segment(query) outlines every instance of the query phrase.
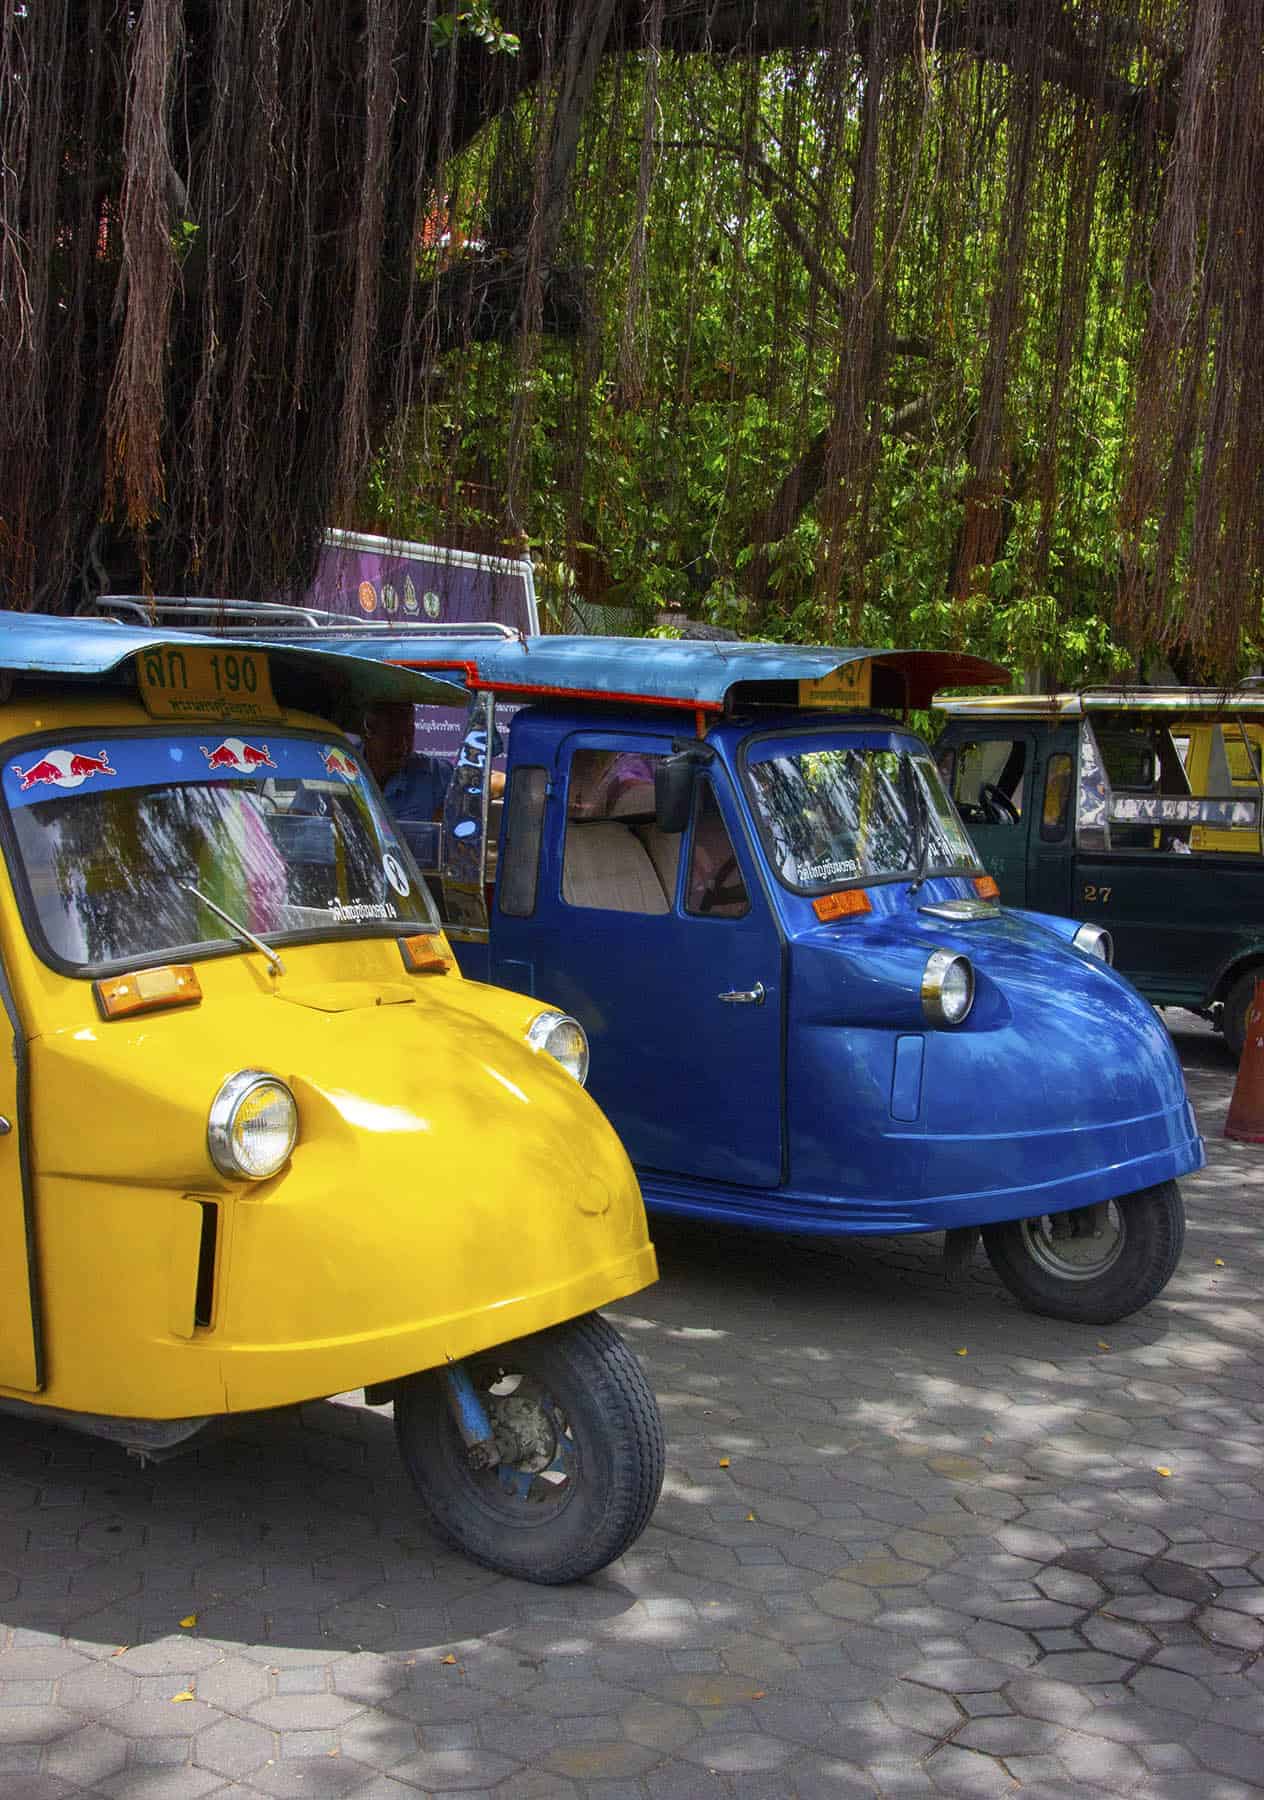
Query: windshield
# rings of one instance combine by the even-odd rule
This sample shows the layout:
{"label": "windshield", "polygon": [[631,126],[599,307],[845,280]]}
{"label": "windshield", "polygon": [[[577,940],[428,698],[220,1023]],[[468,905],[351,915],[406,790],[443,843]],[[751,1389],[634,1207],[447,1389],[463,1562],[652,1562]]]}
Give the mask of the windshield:
{"label": "windshield", "polygon": [[258,937],[396,932],[433,928],[434,912],[426,890],[354,756],[340,745],[275,733],[255,742],[203,732],[123,735],[36,745],[4,768],[2,781],[22,876],[42,939],[55,958],[66,964],[94,966],[240,940],[188,885]]}
{"label": "windshield", "polygon": [[976,872],[978,858],[946,793],[929,752],[814,741],[806,737],[754,743],[749,750],[745,772],[758,823],[773,865],[782,881],[796,890],[818,892],[854,882],[929,873]]}

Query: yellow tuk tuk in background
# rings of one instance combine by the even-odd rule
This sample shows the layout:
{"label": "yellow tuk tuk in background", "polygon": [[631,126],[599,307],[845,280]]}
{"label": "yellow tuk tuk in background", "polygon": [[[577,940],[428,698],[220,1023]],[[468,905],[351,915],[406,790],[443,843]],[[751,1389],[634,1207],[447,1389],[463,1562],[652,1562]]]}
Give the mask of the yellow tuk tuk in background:
{"label": "yellow tuk tuk in background", "polygon": [[457,1548],[496,1569],[547,1583],[578,1578],[617,1557],[645,1526],[661,1485],[664,1443],[657,1408],[637,1361],[595,1309],[647,1285],[657,1274],[636,1179],[615,1134],[583,1090],[588,1049],[580,1026],[543,1002],[462,979],[422,880],[340,722],[352,723],[374,699],[459,699],[443,682],[381,664],[101,622],[0,614],[0,835],[0,997],[13,1037],[0,1086],[0,1408],[63,1423],[153,1455],[190,1442],[216,1417],[365,1387],[373,1401],[392,1398],[401,1451],[433,1526]]}

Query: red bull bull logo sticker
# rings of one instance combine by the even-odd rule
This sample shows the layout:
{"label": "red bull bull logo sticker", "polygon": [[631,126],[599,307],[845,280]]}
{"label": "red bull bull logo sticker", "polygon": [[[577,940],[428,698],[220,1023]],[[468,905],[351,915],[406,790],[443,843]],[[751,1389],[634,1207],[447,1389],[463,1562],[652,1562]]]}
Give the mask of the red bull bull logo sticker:
{"label": "red bull bull logo sticker", "polygon": [[274,770],[277,766],[271,755],[267,745],[255,746],[236,737],[229,737],[213,748],[203,745],[198,745],[210,770],[251,774],[265,768]]}
{"label": "red bull bull logo sticker", "polygon": [[326,772],[353,782],[359,778],[360,770],[353,757],[336,746],[323,746],[321,754],[322,763]]}
{"label": "red bull bull logo sticker", "polygon": [[104,748],[96,755],[67,747],[62,747],[46,752],[25,768],[16,763],[11,766],[23,793],[36,786],[49,785],[64,789],[77,789],[88,779],[96,775],[113,776],[118,772],[110,765],[108,753]]}

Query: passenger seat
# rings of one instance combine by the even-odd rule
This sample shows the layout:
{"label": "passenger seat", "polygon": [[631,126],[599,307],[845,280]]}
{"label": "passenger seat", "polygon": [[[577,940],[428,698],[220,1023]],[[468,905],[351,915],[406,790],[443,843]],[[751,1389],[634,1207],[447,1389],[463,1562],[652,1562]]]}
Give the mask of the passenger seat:
{"label": "passenger seat", "polygon": [[561,897],[574,906],[650,914],[665,914],[670,908],[648,852],[629,826],[613,820],[579,821],[572,819],[567,824]]}

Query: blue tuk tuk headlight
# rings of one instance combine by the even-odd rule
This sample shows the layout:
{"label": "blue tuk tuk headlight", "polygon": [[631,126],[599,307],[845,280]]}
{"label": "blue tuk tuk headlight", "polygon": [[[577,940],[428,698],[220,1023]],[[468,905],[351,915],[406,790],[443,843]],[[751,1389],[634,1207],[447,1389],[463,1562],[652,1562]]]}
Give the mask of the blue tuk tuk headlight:
{"label": "blue tuk tuk headlight", "polygon": [[974,1000],[975,982],[973,967],[966,956],[938,949],[930,955],[924,969],[921,985],[921,999],[925,1016],[931,1024],[953,1026],[962,1023],[969,1013]]}
{"label": "blue tuk tuk headlight", "polygon": [[580,1023],[571,1016],[554,1011],[539,1013],[533,1020],[526,1033],[528,1043],[552,1056],[581,1086],[586,1083],[589,1064],[589,1049],[586,1035]]}
{"label": "blue tuk tuk headlight", "polygon": [[1113,940],[1108,930],[1095,924],[1085,923],[1080,926],[1072,938],[1072,945],[1087,955],[1097,958],[1109,965],[1113,963]]}
{"label": "blue tuk tuk headlight", "polygon": [[233,1179],[265,1180],[276,1174],[288,1159],[297,1136],[297,1107],[290,1089],[276,1077],[259,1070],[244,1070],[225,1080],[210,1108],[207,1139],[210,1156],[218,1171]]}

